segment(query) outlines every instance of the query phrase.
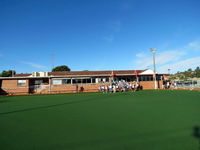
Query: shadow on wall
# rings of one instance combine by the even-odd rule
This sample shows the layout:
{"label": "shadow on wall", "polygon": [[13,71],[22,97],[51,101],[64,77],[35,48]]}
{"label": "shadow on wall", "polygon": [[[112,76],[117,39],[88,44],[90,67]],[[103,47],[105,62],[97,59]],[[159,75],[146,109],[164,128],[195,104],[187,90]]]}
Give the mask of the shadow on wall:
{"label": "shadow on wall", "polygon": [[198,150],[200,150],[200,127],[199,126],[195,126],[194,128],[193,126],[193,136],[197,139],[199,144],[198,145]]}
{"label": "shadow on wall", "polygon": [[8,93],[0,88],[0,95],[8,95]]}
{"label": "shadow on wall", "polygon": [[81,86],[79,92],[84,92],[84,87]]}
{"label": "shadow on wall", "polygon": [[0,95],[8,95],[8,93],[1,88],[2,86],[2,80],[0,80]]}

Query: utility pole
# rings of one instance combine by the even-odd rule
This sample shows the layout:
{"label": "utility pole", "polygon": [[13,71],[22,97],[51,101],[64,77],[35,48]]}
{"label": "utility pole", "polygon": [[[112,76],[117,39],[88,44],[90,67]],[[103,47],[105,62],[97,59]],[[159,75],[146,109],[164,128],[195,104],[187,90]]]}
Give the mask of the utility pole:
{"label": "utility pole", "polygon": [[51,71],[55,66],[55,54],[53,53],[50,54],[51,58]]}
{"label": "utility pole", "polygon": [[168,72],[169,76],[170,74],[171,69],[169,67]]}
{"label": "utility pole", "polygon": [[12,70],[12,77],[14,77],[14,70]]}
{"label": "utility pole", "polygon": [[157,51],[157,49],[155,48],[151,48],[150,51],[153,55],[153,59],[154,73],[154,78],[153,76],[154,82],[154,88],[157,89],[157,85],[156,76],[156,68],[155,55]]}

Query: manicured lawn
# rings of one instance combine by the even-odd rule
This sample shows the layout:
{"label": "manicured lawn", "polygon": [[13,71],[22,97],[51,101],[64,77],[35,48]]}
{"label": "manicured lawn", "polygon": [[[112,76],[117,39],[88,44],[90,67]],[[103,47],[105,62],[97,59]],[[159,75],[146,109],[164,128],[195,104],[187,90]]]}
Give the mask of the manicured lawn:
{"label": "manicured lawn", "polygon": [[138,92],[133,92],[109,94],[96,93],[76,94],[46,95],[0,97],[0,149],[3,150],[77,150],[198,150],[198,140],[192,136],[194,126],[200,126],[200,92],[190,91],[140,91]]}

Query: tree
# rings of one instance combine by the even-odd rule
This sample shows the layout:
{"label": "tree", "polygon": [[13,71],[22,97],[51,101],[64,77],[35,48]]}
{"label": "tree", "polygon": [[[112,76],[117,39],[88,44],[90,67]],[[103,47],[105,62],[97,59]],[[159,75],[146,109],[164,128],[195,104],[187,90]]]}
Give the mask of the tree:
{"label": "tree", "polygon": [[200,67],[196,67],[195,71],[199,71],[200,69]]}
{"label": "tree", "polygon": [[60,66],[54,67],[52,70],[52,72],[67,71],[70,71],[71,70],[68,66],[64,65],[62,65]]}
{"label": "tree", "polygon": [[175,74],[174,75],[175,78],[180,79],[195,78],[200,78],[200,67],[196,67],[196,69],[192,70],[191,68],[186,71],[182,72],[179,71]]}
{"label": "tree", "polygon": [[196,77],[200,77],[200,67],[198,67],[195,69],[196,75]]}
{"label": "tree", "polygon": [[11,77],[17,73],[13,70],[4,71],[6,70],[2,71],[2,73],[0,75],[2,77]]}

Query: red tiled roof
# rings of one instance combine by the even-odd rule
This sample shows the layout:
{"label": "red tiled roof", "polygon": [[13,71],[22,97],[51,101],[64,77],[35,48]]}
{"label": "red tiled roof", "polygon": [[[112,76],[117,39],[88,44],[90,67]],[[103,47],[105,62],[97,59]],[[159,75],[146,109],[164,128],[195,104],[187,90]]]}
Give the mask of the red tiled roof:
{"label": "red tiled roof", "polygon": [[[105,75],[110,75],[112,74],[112,71],[66,71],[62,72],[49,72],[49,75],[56,76],[88,76],[86,75],[91,76],[89,75],[93,76],[97,76],[100,75],[98,76]],[[136,71],[138,75],[140,73],[146,70],[135,70],[137,71],[133,70],[115,70],[114,72],[113,70],[114,75],[124,75],[135,74]]]}
{"label": "red tiled roof", "polygon": [[[106,71],[71,71],[55,72],[49,72],[48,75],[53,76],[91,76],[89,75],[94,76],[99,76],[103,75],[106,76],[104,75],[108,76],[112,74],[112,71],[108,71],[110,70]],[[145,71],[146,70],[113,70],[114,75],[134,75],[137,71],[137,75],[138,74]],[[15,77],[27,77],[33,74],[15,74]]]}
{"label": "red tiled roof", "polygon": [[27,74],[29,73],[23,74],[24,73],[20,74],[15,74],[14,77],[26,77],[31,75],[33,74]]}

